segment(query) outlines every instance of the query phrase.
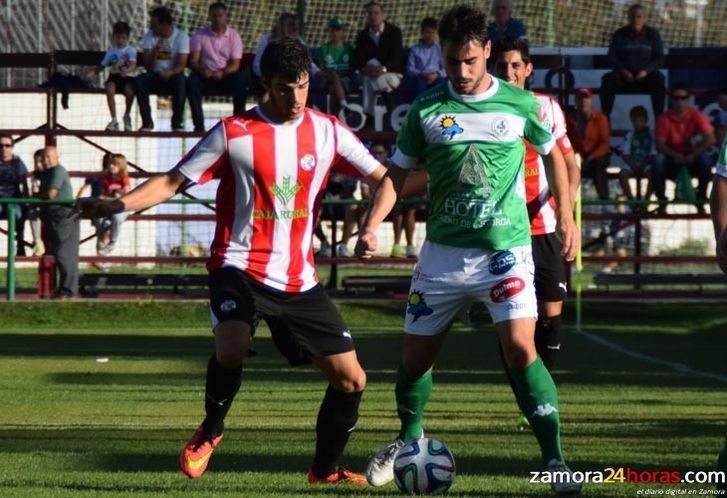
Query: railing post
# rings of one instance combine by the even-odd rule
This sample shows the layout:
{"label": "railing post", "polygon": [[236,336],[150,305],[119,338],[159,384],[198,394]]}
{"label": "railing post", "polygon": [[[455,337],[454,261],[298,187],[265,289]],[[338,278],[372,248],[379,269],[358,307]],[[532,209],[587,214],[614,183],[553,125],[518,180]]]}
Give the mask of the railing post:
{"label": "railing post", "polygon": [[7,248],[7,278],[6,282],[7,286],[7,300],[11,301],[15,300],[15,279],[16,281],[15,266],[16,256],[15,251],[16,239],[15,241],[16,229],[16,221],[15,216],[17,205],[11,202],[7,204],[8,227]]}

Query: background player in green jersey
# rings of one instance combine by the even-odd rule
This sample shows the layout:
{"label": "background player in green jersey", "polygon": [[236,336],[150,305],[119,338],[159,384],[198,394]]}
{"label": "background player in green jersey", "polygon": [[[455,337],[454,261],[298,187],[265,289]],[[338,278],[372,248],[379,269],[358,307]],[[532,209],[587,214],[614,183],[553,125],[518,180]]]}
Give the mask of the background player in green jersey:
{"label": "background player in green jersey", "polygon": [[366,475],[372,485],[381,485],[393,479],[393,459],[405,442],[422,437],[423,411],[432,390],[432,367],[455,314],[475,301],[483,302],[491,313],[504,351],[506,363],[513,376],[518,404],[528,417],[541,448],[544,467],[569,477],[552,485],[557,494],[576,494],[580,489],[563,459],[560,443],[558,392],[534,345],[535,320],[537,316],[529,226],[523,180],[524,137],[544,157],[550,186],[557,205],[558,232],[563,244],[562,256],[573,260],[580,240],[572,217],[566,169],[551,133],[539,123],[538,105],[533,95],[489,76],[485,70],[491,47],[487,39],[485,16],[481,11],[467,6],[456,6],[445,13],[438,26],[448,81],[421,94],[412,105],[399,133],[393,164],[377,190],[357,245],[357,254],[369,258],[377,249],[376,229],[394,205],[407,173],[423,157],[429,178],[429,202],[426,240],[413,276],[406,315],[402,360],[396,384],[397,409],[402,426],[398,437],[372,458]]}

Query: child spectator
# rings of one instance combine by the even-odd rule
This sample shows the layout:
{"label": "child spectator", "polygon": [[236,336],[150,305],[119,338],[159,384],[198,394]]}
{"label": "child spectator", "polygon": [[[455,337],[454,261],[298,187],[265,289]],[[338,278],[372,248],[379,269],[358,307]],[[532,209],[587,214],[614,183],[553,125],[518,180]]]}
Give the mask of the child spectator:
{"label": "child spectator", "polygon": [[[31,205],[26,213],[30,224],[33,241],[33,255],[40,256],[44,254],[45,250],[44,244],[42,238],[40,211],[37,205]],[[39,149],[34,152],[33,159],[33,171],[30,177],[30,192],[32,197],[37,197],[40,192],[40,174],[45,170],[44,149]]]}
{"label": "child spectator", "polygon": [[137,51],[129,45],[129,41],[131,29],[127,22],[114,22],[112,35],[113,45],[106,53],[100,65],[88,71],[85,78],[91,80],[105,68],[109,67],[109,75],[106,81],[105,86],[109,111],[112,119],[106,127],[106,131],[119,131],[119,125],[116,112],[115,97],[117,89],[121,89],[125,96],[125,112],[123,117],[124,131],[132,131],[132,126],[130,113],[134,98],[134,92],[132,79],[135,75],[137,55]]}
{"label": "child spectator", "polygon": [[406,75],[412,80],[412,90],[415,96],[432,86],[442,81],[446,76],[443,64],[441,48],[437,40],[437,32],[438,22],[435,18],[427,17],[421,21],[421,40],[409,50],[405,71]]}
{"label": "child spectator", "polygon": [[[130,181],[127,169],[127,160],[125,156],[121,154],[112,154],[109,166],[104,175],[101,182],[101,197],[114,199],[118,198],[127,193],[130,189]],[[113,250],[117,241],[121,225],[128,215],[127,210],[100,221],[97,227],[97,253],[101,256],[108,256]]]}
{"label": "child spectator", "polygon": [[620,171],[619,180],[624,193],[628,200],[634,199],[629,183],[629,179],[634,177],[638,179],[645,177],[649,179],[647,190],[644,198],[649,200],[652,190],[651,169],[656,154],[654,133],[648,126],[648,116],[646,108],[642,106],[635,106],[630,111],[630,117],[633,129],[628,131],[619,150],[625,164]]}
{"label": "child spectator", "polygon": [[348,111],[345,89],[349,82],[348,73],[353,46],[345,41],[344,23],[340,18],[334,17],[328,21],[328,41],[322,44],[316,52],[314,59],[321,70],[316,76],[328,89],[330,101],[329,113],[337,116],[341,108]]}

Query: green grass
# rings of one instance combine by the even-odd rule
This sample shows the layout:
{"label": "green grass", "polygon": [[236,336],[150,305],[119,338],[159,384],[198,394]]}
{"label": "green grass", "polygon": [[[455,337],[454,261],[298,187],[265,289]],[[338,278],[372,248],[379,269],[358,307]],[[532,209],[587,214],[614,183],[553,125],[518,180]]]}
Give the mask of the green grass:
{"label": "green grass", "polygon": [[[178,453],[201,419],[205,365],[213,343],[206,323],[207,309],[205,302],[141,302],[0,303],[0,454],[4,460],[0,476],[0,497],[103,496],[383,496],[395,494],[395,486],[365,490],[337,487],[312,487],[303,483],[313,450],[315,415],[325,387],[318,373],[309,368],[290,369],[276,352],[266,329],[262,326],[253,346],[261,353],[246,364],[242,389],[228,418],[225,439],[215,453],[208,474],[192,482],[177,471]],[[571,466],[578,470],[601,470],[607,467],[628,467],[639,470],[712,470],[724,441],[727,398],[724,383],[683,374],[615,353],[577,334],[567,333],[555,378],[560,391],[564,447]],[[538,468],[538,449],[532,434],[515,432],[517,409],[501,370],[491,327],[474,333],[459,324],[452,332],[440,357],[425,426],[429,434],[446,442],[457,456],[458,476],[450,496],[527,497],[548,496],[548,486],[528,483],[529,470]],[[727,376],[724,348],[727,319],[723,305],[654,305],[590,304],[583,310],[588,331],[639,352],[682,363],[693,368]],[[367,371],[369,384],[361,406],[361,418],[342,462],[355,470],[363,469],[368,457],[396,433],[398,423],[394,411],[393,385],[399,352],[402,302],[340,302],[340,307],[356,337],[360,359]],[[582,495],[595,497],[636,496],[637,489],[686,489],[687,485],[590,484]],[[96,357],[109,357],[109,363],[96,363]]]}

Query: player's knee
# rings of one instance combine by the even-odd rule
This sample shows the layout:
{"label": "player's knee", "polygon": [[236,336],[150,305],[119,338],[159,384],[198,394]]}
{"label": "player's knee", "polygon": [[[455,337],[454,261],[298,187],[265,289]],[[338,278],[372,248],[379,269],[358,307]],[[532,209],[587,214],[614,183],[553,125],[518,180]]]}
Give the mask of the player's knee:
{"label": "player's knee", "polygon": [[534,346],[527,345],[519,342],[513,342],[504,351],[504,355],[509,368],[513,368],[522,369],[526,367],[535,360],[536,354]]}
{"label": "player's knee", "polygon": [[351,374],[343,375],[337,379],[331,381],[331,385],[338,391],[346,393],[350,393],[364,391],[366,384],[366,373],[360,368],[359,371]]}

